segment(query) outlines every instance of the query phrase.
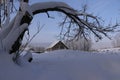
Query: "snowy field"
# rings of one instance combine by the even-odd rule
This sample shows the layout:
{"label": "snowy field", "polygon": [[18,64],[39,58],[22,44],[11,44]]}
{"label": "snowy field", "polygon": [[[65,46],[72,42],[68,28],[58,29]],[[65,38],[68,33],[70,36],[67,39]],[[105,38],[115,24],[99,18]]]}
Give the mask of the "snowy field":
{"label": "snowy field", "polygon": [[25,62],[25,60],[21,61],[22,65],[19,65],[19,66],[12,62],[11,58],[12,57],[5,54],[0,54],[0,80],[120,80],[120,54],[118,53],[105,53],[107,54],[101,53],[91,53],[83,52],[68,50],[63,50],[59,51],[54,51],[49,53],[45,53],[39,54],[33,53],[33,56],[34,60],[30,63]]}
{"label": "snowy field", "polygon": [[108,53],[119,53],[120,52],[120,48],[118,47],[116,48],[112,48],[100,49],[97,50],[98,52],[102,52],[105,53],[103,52]]}

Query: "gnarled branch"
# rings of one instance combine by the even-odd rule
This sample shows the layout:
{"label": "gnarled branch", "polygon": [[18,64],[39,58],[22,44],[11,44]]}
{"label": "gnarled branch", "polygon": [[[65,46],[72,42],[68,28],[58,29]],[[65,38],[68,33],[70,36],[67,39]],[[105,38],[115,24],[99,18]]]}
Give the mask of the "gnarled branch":
{"label": "gnarled branch", "polygon": [[[75,37],[80,35],[83,34],[85,37],[85,31],[90,31],[96,36],[100,39],[101,39],[101,35],[99,34],[102,34],[106,36],[107,36],[106,32],[112,31],[114,29],[110,28],[109,29],[107,28],[102,27],[96,17],[93,16],[86,13],[80,13],[75,10],[68,5],[62,2],[49,2],[37,3],[30,6],[25,2],[24,2],[27,6],[28,9],[26,9],[25,13],[21,20],[20,21],[19,25],[24,25],[22,24],[27,23],[29,25],[33,18],[32,14],[35,15],[41,13],[45,13],[49,11],[56,11],[61,12],[63,13],[71,19],[68,31],[69,34],[70,31],[71,25],[72,27],[71,23],[76,25],[77,27],[78,25],[77,32],[78,30],[77,34],[74,35]],[[16,52],[19,48],[21,44],[21,42],[20,42],[23,38],[24,34],[26,30],[27,29],[23,30],[23,32],[21,32],[21,33],[15,41],[13,45],[12,44],[12,49],[10,50],[11,54],[12,52]],[[92,18],[96,20],[96,23],[87,22],[87,21],[81,18],[81,16],[86,16],[87,18],[85,19],[90,18]],[[23,8],[25,7],[23,6],[22,6]],[[22,9],[19,10],[22,11]]]}

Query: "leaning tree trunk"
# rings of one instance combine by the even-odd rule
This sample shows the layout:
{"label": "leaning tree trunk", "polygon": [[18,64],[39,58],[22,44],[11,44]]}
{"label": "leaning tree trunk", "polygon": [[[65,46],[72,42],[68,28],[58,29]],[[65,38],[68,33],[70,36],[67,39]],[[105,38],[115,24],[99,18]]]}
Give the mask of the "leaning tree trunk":
{"label": "leaning tree trunk", "polygon": [[[25,33],[27,29],[23,31],[13,45],[11,51],[10,49],[10,53],[14,53],[14,52],[18,51],[21,45],[21,41],[22,41]],[[25,24],[23,23],[27,23],[29,25],[32,20],[32,17],[29,17],[29,13],[27,12],[26,12],[21,21],[20,25]]]}
{"label": "leaning tree trunk", "polygon": [[[21,45],[21,40],[23,40],[23,36],[24,36],[26,30],[24,30],[20,35],[13,45],[11,51],[10,49],[10,53],[14,53],[14,52],[18,51]],[[25,23],[30,24],[30,23],[32,19],[32,16],[30,19],[29,14],[26,10],[26,13],[25,14],[21,20],[20,25],[21,25]],[[24,2],[28,3],[29,1],[30,0],[25,0],[22,2]],[[19,11],[21,11],[21,8],[19,8]]]}

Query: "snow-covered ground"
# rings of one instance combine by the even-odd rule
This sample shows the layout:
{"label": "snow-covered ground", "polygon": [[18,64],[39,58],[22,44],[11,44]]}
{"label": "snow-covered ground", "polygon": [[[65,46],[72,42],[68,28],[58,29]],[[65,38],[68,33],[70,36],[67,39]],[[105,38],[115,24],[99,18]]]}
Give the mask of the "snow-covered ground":
{"label": "snow-covered ground", "polygon": [[96,50],[99,52],[104,52],[107,53],[105,52],[114,53],[119,53],[120,52],[120,48],[118,47],[116,48],[112,48],[100,49]]}
{"label": "snow-covered ground", "polygon": [[24,64],[19,66],[12,62],[11,56],[9,56],[5,54],[0,54],[0,80],[120,80],[120,54],[118,53],[115,54],[111,53],[105,53],[107,54],[101,53],[92,53],[76,51],[68,50],[63,50],[59,51],[54,51],[52,52],[39,54],[33,53],[33,58],[34,60],[30,63],[24,62],[24,58],[23,60]]}

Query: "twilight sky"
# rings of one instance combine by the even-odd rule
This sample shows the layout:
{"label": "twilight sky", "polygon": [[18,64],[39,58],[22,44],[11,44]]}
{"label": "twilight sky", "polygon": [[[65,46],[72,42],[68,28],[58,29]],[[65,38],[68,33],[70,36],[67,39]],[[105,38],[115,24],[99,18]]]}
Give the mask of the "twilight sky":
{"label": "twilight sky", "polygon": [[[105,20],[105,24],[110,23],[108,22],[113,22],[113,24],[116,20],[120,21],[120,0],[30,0],[30,4],[32,4],[38,2],[56,1],[59,1],[64,2],[68,4],[72,7],[77,10],[80,10],[82,6],[82,5],[87,4],[88,6],[88,12],[94,14],[94,15],[102,17],[103,20]],[[35,16],[31,26],[30,29],[30,31],[32,34],[36,32],[37,28],[35,27],[40,23],[41,26],[44,25],[44,27],[40,32],[34,39],[33,42],[37,43],[42,42],[52,42],[56,40],[60,30],[60,27],[58,25],[59,22],[62,18],[59,16],[61,15],[55,12],[51,13],[50,11],[50,14],[53,18],[54,16],[54,19],[50,19],[46,17],[48,16],[45,14],[40,14]]]}

